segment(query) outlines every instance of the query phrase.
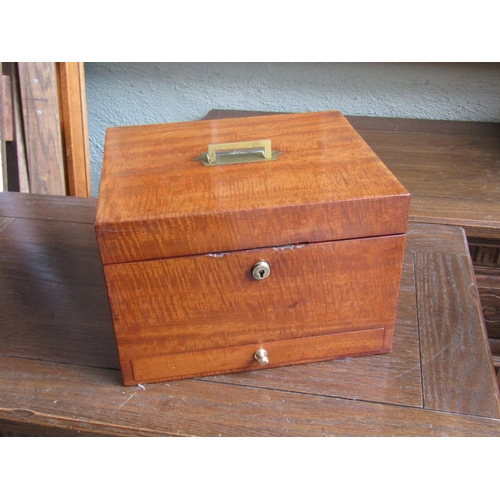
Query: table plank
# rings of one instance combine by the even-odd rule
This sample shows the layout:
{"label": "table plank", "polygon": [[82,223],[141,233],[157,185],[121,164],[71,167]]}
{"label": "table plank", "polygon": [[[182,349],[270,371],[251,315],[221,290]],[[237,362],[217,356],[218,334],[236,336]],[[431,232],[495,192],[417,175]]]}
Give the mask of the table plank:
{"label": "table plank", "polygon": [[93,366],[118,368],[119,364],[102,269],[93,226],[88,224],[32,219],[16,219],[0,236],[0,287],[2,291],[2,302],[0,308],[0,353],[4,355],[17,356]]}
{"label": "table plank", "polygon": [[445,253],[422,252],[416,251],[415,256],[415,269],[419,326],[420,333],[422,373],[425,408],[450,412],[500,418],[500,402],[491,355],[488,350],[484,328],[482,328],[481,311],[477,289],[468,256]]}
{"label": "table plank", "polygon": [[[294,393],[286,391],[239,387],[202,380],[186,380],[135,387],[122,388],[119,371],[70,365],[63,367],[59,364],[15,358],[3,358],[0,373],[0,385],[3,389],[0,401],[0,426],[7,422],[11,429],[30,434],[49,433],[48,426],[57,434],[81,432],[100,435],[186,436],[428,436],[500,436],[500,421],[493,419],[455,415],[400,406]],[[39,373],[37,378],[31,377],[31,373]]]}
{"label": "table plank", "polygon": [[500,204],[495,202],[472,199],[432,196],[412,195],[410,206],[410,220],[415,222],[439,224],[446,224],[464,227],[469,237],[497,238],[500,230]]}
{"label": "table plank", "polygon": [[26,145],[31,193],[65,195],[66,191],[64,169],[64,158],[59,115],[59,106],[55,62],[19,62],[18,64],[24,126],[27,138],[36,138],[36,140],[27,140]]}
{"label": "table plank", "polygon": [[7,217],[28,218],[44,220],[50,220],[94,224],[97,203],[97,199],[91,198],[82,198],[66,196],[51,196],[12,192],[0,192],[0,216]]}
{"label": "table plank", "polygon": [[369,131],[372,130],[398,133],[399,132],[408,132],[428,134],[450,135],[489,136],[500,136],[500,123],[486,122],[457,121],[443,120],[416,119],[400,118],[393,118],[358,116],[351,116],[346,117],[356,129]]}
{"label": "table plank", "polygon": [[2,232],[9,227],[10,224],[15,220],[14,218],[10,218],[0,217],[0,233]]}

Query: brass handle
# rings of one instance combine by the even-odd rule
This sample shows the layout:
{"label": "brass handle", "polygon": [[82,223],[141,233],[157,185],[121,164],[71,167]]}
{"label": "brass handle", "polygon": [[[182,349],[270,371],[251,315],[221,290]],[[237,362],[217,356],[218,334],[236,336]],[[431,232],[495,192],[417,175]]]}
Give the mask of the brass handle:
{"label": "brass handle", "polygon": [[265,365],[269,363],[268,354],[266,350],[262,349],[259,349],[255,352],[254,357],[257,361],[257,363],[261,366]]}
{"label": "brass handle", "polygon": [[[271,149],[271,140],[267,139],[265,140],[256,140],[252,141],[212,144],[208,144],[208,152],[201,155],[194,160],[201,162],[204,166],[227,165],[274,160],[282,153]],[[217,155],[218,152],[223,154]]]}
{"label": "brass handle", "polygon": [[264,149],[264,153],[263,155],[265,159],[272,159],[271,140],[258,140],[256,141],[251,141],[227,143],[215,144],[208,144],[208,153],[207,155],[209,164],[217,164],[216,153],[219,151],[230,151],[234,154],[245,154],[244,150]]}

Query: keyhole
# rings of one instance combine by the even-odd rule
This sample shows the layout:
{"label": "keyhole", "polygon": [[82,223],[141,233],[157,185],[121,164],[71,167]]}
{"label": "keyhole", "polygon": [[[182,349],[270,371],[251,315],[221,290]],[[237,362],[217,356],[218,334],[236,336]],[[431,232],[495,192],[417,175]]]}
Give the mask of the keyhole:
{"label": "keyhole", "polygon": [[270,267],[268,263],[261,261],[255,264],[252,268],[252,273],[254,278],[258,280],[262,280],[267,278],[270,274]]}

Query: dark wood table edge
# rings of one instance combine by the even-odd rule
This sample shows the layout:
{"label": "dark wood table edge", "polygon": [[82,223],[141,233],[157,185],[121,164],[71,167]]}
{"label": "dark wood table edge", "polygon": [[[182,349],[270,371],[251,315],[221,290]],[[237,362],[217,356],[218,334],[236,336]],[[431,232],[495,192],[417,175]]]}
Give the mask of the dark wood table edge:
{"label": "dark wood table edge", "polygon": [[[261,395],[271,395],[274,400],[266,404],[266,411],[276,410],[276,400],[285,397],[291,401],[289,425],[282,429],[274,423],[274,433],[256,431],[257,424],[253,415],[244,417],[242,422],[230,429],[225,433],[220,429],[217,422],[213,417],[206,423],[205,432],[199,432],[200,425],[187,415],[185,429],[181,432],[148,426],[120,425],[110,421],[96,421],[82,416],[69,418],[54,412],[30,408],[3,408],[0,401],[0,428],[5,431],[29,435],[52,436],[201,436],[255,436],[264,435],[296,437],[303,436],[466,436],[486,437],[500,436],[500,419],[457,414],[440,411],[403,406],[368,402],[322,395],[295,393],[265,388],[240,386],[236,387],[209,380],[193,379],[186,383],[220,386],[224,392],[236,390],[251,394],[254,401],[269,400]],[[322,420],[322,432],[318,431],[317,425],[310,432],[301,419],[300,409],[312,406],[321,408],[316,417]],[[102,372],[110,369],[93,368],[85,372]],[[141,393],[143,389],[133,387],[126,390]],[[375,425],[370,428],[366,424],[371,421]],[[331,422],[324,416],[331,413]],[[86,389],[82,384],[82,396]]]}

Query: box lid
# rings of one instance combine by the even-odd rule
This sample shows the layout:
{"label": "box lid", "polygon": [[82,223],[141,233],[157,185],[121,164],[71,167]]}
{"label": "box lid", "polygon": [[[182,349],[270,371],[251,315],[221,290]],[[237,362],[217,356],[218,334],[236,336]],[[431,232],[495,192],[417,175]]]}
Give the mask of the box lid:
{"label": "box lid", "polygon": [[[107,130],[96,222],[96,229],[102,260],[105,264],[304,243],[406,233],[409,208],[409,193],[379,159],[339,111],[275,115],[113,128]],[[197,159],[208,150],[208,144],[269,140],[273,150],[281,153],[274,160],[206,166]]]}

